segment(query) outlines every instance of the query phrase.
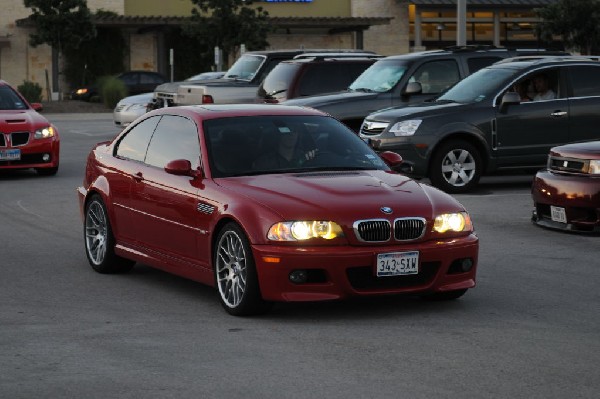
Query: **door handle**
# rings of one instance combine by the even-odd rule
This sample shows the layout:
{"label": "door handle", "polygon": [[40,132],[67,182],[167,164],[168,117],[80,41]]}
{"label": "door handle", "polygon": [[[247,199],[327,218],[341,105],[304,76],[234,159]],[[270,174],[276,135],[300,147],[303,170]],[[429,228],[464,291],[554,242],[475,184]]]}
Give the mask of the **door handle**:
{"label": "door handle", "polygon": [[140,181],[144,180],[144,178],[142,172],[137,172],[132,176],[133,178],[136,182],[140,182]]}
{"label": "door handle", "polygon": [[556,111],[550,114],[550,115],[554,117],[559,117],[567,115],[567,112],[565,111]]}

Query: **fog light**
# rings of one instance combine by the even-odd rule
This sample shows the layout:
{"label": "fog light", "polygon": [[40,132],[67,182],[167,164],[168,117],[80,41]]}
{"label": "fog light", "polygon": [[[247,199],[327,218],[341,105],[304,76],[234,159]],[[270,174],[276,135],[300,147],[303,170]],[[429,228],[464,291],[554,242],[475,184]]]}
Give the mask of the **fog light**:
{"label": "fog light", "polygon": [[306,282],[308,277],[307,271],[305,270],[294,270],[289,274],[289,278],[292,283],[297,284],[301,284]]}
{"label": "fog light", "polygon": [[461,268],[463,272],[467,272],[470,271],[473,266],[473,260],[470,258],[466,258],[462,260],[461,264]]}
{"label": "fog light", "polygon": [[44,162],[48,162],[50,159],[50,154],[43,154],[42,159]]}

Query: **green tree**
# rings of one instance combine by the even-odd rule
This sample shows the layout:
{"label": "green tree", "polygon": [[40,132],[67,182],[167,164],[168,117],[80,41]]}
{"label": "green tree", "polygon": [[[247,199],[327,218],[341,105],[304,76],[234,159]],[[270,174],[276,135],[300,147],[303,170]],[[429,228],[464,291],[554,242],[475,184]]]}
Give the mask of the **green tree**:
{"label": "green tree", "polygon": [[537,26],[537,32],[541,40],[550,41],[554,35],[561,37],[566,47],[575,49],[579,51],[583,54],[590,54],[597,49],[600,42],[600,0],[559,0],[556,2],[548,5],[542,8],[535,9],[536,13],[542,20]]}
{"label": "green tree", "polygon": [[91,19],[91,13],[88,7],[86,0],[24,0],[25,7],[32,9],[32,13],[29,17],[35,26],[35,32],[30,35],[30,44],[34,47],[41,44],[47,44],[57,51],[60,65],[61,54],[67,49],[77,49],[82,42],[96,36],[96,31]]}
{"label": "green tree", "polygon": [[269,45],[266,38],[271,28],[268,22],[268,12],[261,7],[248,7],[253,3],[252,0],[191,0],[195,6],[192,10],[192,15],[189,22],[183,26],[184,34],[199,39],[211,53],[216,45],[223,51],[223,60],[228,60],[229,55],[238,51],[241,44],[245,45],[248,50],[256,50],[263,49]]}

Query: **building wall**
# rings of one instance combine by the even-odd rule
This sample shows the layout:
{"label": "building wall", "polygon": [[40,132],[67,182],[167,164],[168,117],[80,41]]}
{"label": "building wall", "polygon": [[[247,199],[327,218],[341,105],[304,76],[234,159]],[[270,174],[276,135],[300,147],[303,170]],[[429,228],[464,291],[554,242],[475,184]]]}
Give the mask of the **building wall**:
{"label": "building wall", "polygon": [[372,26],[364,32],[364,46],[365,50],[371,50],[384,55],[390,55],[403,54],[409,52],[409,26],[408,1],[402,0],[352,0],[352,16],[357,17],[393,17],[394,19],[387,25]]}

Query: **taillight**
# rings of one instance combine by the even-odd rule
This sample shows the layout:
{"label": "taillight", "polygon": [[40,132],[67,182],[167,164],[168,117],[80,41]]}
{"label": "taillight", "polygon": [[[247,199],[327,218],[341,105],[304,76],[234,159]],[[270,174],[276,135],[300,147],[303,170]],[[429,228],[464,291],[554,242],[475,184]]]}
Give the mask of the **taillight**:
{"label": "taillight", "polygon": [[203,95],[202,98],[202,102],[203,104],[207,104],[214,103],[214,101],[211,95]]}

